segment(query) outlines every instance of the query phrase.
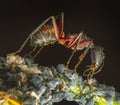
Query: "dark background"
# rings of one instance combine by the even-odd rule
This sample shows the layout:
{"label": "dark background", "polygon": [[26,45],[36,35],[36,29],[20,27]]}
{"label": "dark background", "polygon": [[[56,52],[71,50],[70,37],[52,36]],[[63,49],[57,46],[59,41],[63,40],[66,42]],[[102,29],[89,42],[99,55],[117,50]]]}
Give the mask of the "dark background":
{"label": "dark background", "polygon": [[[105,63],[102,71],[94,77],[101,83],[110,86],[114,86],[117,91],[120,92],[120,49],[119,45],[120,43],[119,18],[120,11],[119,8],[119,3],[114,1],[114,2],[110,1],[106,2],[91,1],[84,0],[86,1],[80,0],[77,2],[76,0],[68,1],[64,2],[60,0],[38,0],[40,1],[33,0],[29,1],[21,0],[12,1],[14,0],[4,0],[4,2],[0,2],[0,56],[6,56],[6,54],[14,51],[18,49],[32,31],[43,21],[47,18],[52,15],[56,15],[61,12],[65,12],[65,18],[64,31],[66,34],[71,33],[79,33],[82,29],[86,32],[88,36],[94,39],[94,43],[103,47],[104,47],[105,57],[106,55]],[[40,54],[37,58],[36,60],[37,64],[39,62],[40,65],[51,65],[56,66],[60,63],[64,63],[65,64],[67,60],[71,53],[71,50],[66,48],[59,44],[56,44],[52,46],[47,46]],[[82,73],[85,68],[84,66],[91,64],[88,62],[86,62],[90,60],[89,53],[79,68],[80,73]],[[77,55],[79,55],[79,53],[77,53],[71,63],[70,68],[73,68],[75,63],[77,62]],[[67,103],[70,105],[77,104],[64,101],[55,105]],[[24,48],[24,53],[27,52],[27,47],[25,50]]]}

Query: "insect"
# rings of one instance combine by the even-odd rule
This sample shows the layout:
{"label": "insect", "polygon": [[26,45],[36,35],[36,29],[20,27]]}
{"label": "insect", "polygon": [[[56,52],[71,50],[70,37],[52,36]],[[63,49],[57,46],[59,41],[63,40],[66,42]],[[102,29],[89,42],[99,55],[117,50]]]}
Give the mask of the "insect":
{"label": "insect", "polygon": [[[8,96],[6,92],[0,91],[0,96],[2,99],[9,103],[5,105],[9,105],[10,102],[10,105],[22,105],[20,102],[17,101],[18,101]],[[0,105],[4,103],[1,100]],[[1,103],[2,102],[2,103]]]}
{"label": "insect", "polygon": [[[61,40],[62,39],[58,37],[62,37],[58,35],[62,35],[63,29],[63,13],[59,16],[60,20],[59,25],[60,28],[58,30],[58,24],[57,26],[56,20],[54,16],[51,16],[47,19],[30,34],[21,46],[17,51],[12,54],[15,54],[20,53],[30,39],[30,45],[34,48],[26,55],[31,54],[35,51],[37,50],[36,54],[32,57],[35,58],[43,48],[45,46],[50,44],[54,44],[56,42],[60,39]],[[38,51],[37,48],[38,47],[41,46],[41,47]],[[62,41],[58,41],[60,42]]]}
{"label": "insect", "polygon": [[[17,51],[12,54],[15,54],[20,53],[28,41],[30,40],[30,44],[33,48],[27,55],[31,54],[37,50],[38,51],[34,54],[33,58],[35,58],[46,45],[48,45],[53,44],[57,42],[63,45],[68,48],[72,49],[73,51],[66,64],[66,68],[65,71],[67,71],[71,60],[77,50],[84,50],[82,54],[80,54],[78,62],[74,67],[74,69],[75,73],[77,69],[81,62],[84,58],[88,52],[90,50],[88,49],[94,50],[94,46],[95,46],[92,39],[86,36],[86,34],[82,31],[78,34],[71,34],[65,35],[64,30],[63,32],[64,22],[64,13],[61,13],[58,17],[58,18],[54,16],[51,16],[48,18],[30,34],[22,45]],[[39,50],[36,49],[40,46],[41,46]],[[99,51],[95,51],[95,53],[99,53]],[[95,62],[99,62],[97,60],[96,58]],[[95,72],[97,68],[98,70],[98,67],[96,67]],[[90,56],[92,57],[94,57],[94,55]],[[102,65],[97,65],[100,66]],[[91,58],[93,59],[95,58]],[[91,67],[90,68],[91,70]]]}
{"label": "insect", "polygon": [[99,46],[94,46],[91,50],[91,65],[87,67],[90,67],[84,71],[83,75],[88,77],[88,79],[91,79],[93,76],[94,75],[100,72],[104,64],[103,60],[105,59],[105,55],[103,51],[103,50],[104,49]]}

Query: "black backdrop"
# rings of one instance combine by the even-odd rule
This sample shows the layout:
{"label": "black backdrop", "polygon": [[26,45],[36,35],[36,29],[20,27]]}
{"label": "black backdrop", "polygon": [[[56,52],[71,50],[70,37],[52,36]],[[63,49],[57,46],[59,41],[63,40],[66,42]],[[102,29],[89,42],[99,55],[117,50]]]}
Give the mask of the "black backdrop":
{"label": "black backdrop", "polygon": [[[120,51],[119,47],[120,41],[119,34],[120,36],[119,27],[119,12],[120,14],[119,6],[117,2],[107,1],[109,2],[87,1],[79,0],[79,2],[71,0],[65,2],[60,0],[40,0],[38,1],[34,0],[28,1],[23,0],[9,1],[5,0],[2,2],[0,2],[0,56],[4,56],[8,53],[17,50],[30,33],[43,21],[50,16],[58,14],[60,12],[64,12],[65,14],[65,20],[64,31],[66,34],[69,33],[79,33],[82,29],[86,32],[88,36],[94,39],[94,43],[103,47],[104,47],[104,51],[106,56],[104,67],[102,71],[94,77],[101,83],[104,83],[108,85],[113,86],[117,89],[116,90],[120,92],[120,62],[119,64],[120,56]],[[59,44],[56,44],[52,46],[47,46],[40,54],[37,58],[35,62],[39,62],[40,65],[53,65],[55,66],[60,63],[65,63],[70,55],[72,51],[68,49]],[[79,68],[80,73],[82,73],[85,68],[84,67],[85,65],[89,65],[90,63],[86,62],[90,59],[89,56],[90,54],[87,56]],[[72,68],[77,61],[77,55],[79,55],[79,53],[77,53],[71,63],[70,68]],[[65,103],[70,105],[70,104],[69,102],[64,101],[60,103],[57,104],[65,104]],[[23,52],[27,51],[27,47]],[[72,105],[74,104],[72,102],[71,105]]]}

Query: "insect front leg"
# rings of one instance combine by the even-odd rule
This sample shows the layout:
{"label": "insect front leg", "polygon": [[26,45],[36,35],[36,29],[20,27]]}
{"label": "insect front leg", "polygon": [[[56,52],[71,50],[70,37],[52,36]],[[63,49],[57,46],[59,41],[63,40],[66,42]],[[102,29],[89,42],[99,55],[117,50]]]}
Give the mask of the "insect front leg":
{"label": "insect front leg", "polygon": [[96,71],[92,70],[88,73],[87,78],[89,81],[93,76],[95,72]]}
{"label": "insect front leg", "polygon": [[83,72],[83,76],[86,76],[89,81],[93,76],[94,74],[95,76],[95,70],[94,70],[89,66],[90,67]]}
{"label": "insect front leg", "polygon": [[94,74],[95,74],[99,73],[102,69],[104,64],[104,62],[103,62],[97,71],[94,72]]}
{"label": "insect front leg", "polygon": [[66,41],[65,38],[63,30],[64,26],[64,15],[63,11],[60,15],[59,25],[57,25],[57,22],[55,17],[53,15],[52,17],[52,21],[55,33],[55,35],[57,39],[57,41],[61,44],[65,44]]}
{"label": "insect front leg", "polygon": [[64,13],[62,11],[60,20],[59,25],[59,32],[60,30],[59,38],[62,37],[64,37],[63,29],[64,27]]}

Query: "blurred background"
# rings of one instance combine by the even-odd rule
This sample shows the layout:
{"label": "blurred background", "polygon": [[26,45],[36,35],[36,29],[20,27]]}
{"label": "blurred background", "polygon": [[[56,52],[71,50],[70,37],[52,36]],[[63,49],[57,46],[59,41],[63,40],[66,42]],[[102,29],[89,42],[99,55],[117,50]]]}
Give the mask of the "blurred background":
{"label": "blurred background", "polygon": [[[87,33],[87,36],[93,39],[95,44],[95,45],[99,45],[103,47],[104,48],[105,56],[106,56],[104,66],[102,70],[99,74],[95,75],[95,77],[101,84],[105,84],[109,86],[114,86],[117,91],[120,92],[120,45],[119,47],[120,41],[120,37],[119,39],[120,33],[119,29],[120,25],[119,23],[120,19],[119,16],[120,12],[119,3],[110,1],[102,2],[95,1],[79,0],[79,2],[76,1],[78,0],[70,1],[70,0],[65,2],[61,0],[38,0],[40,1],[34,0],[29,1],[27,0],[5,0],[1,2],[0,3],[0,56],[6,56],[7,53],[13,52],[18,49],[32,31],[39,25],[47,18],[52,15],[56,15],[60,13],[60,12],[64,12],[65,16],[64,31],[66,35],[70,33],[78,33],[82,30]],[[51,45],[44,48],[43,50],[36,59],[35,62],[40,64],[41,65],[51,66],[52,65],[56,67],[58,63],[63,63],[65,64],[69,57],[71,53],[71,50],[66,48],[65,47],[61,45],[56,43],[55,45]],[[82,72],[87,68],[84,66],[90,65],[90,53],[88,53],[86,57],[79,67],[78,71],[82,76]],[[77,52],[72,61],[70,65],[71,70],[77,62],[78,58],[79,57],[77,56],[81,54],[81,50]],[[66,104],[73,105],[77,105],[75,102],[71,103],[66,101],[62,101],[62,102],[55,104],[56,105]],[[29,47],[24,49],[23,53],[26,53],[29,48]]]}

